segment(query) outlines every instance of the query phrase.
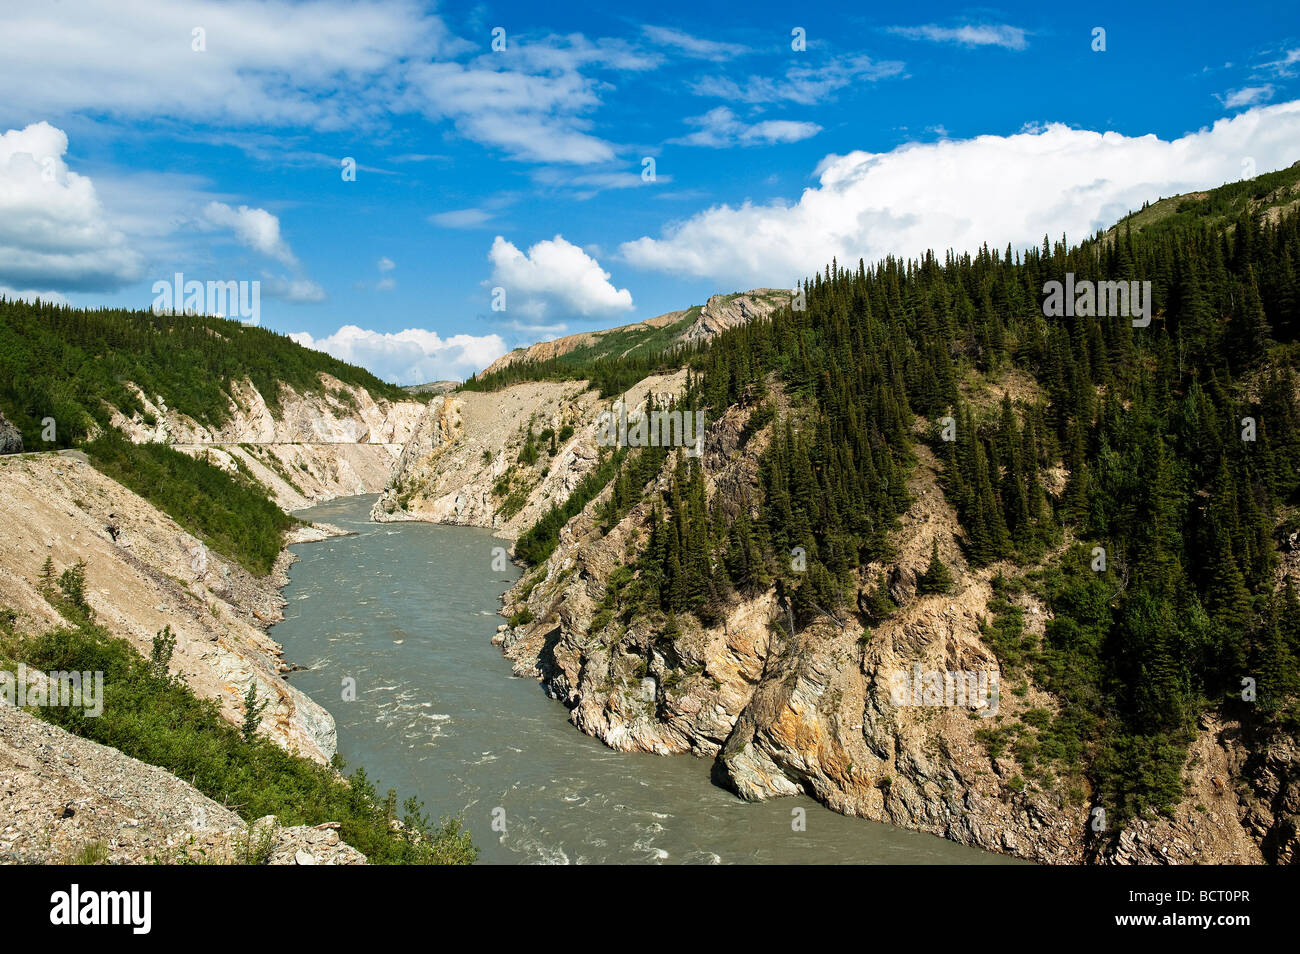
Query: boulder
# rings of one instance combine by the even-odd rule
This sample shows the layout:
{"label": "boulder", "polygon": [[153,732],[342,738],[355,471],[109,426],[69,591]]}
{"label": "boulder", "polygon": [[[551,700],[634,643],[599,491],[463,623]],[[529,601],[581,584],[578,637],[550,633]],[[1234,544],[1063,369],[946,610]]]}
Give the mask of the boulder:
{"label": "boulder", "polygon": [[917,585],[916,574],[909,568],[902,566],[895,566],[889,573],[889,592],[892,600],[899,606],[904,606],[915,596]]}
{"label": "boulder", "polygon": [[17,427],[7,420],[4,416],[0,414],[0,454],[13,454],[23,452],[24,447],[21,433]]}

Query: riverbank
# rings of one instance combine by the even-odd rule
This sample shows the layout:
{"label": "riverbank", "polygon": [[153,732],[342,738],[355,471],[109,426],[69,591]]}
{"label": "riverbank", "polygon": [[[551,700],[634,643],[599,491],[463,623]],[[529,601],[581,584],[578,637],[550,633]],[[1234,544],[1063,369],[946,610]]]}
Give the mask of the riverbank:
{"label": "riverbank", "polygon": [[492,562],[503,540],[484,529],[409,522],[395,525],[369,522],[365,498],[339,499],[300,514],[356,533],[299,548],[285,592],[285,619],[272,630],[290,660],[306,668],[287,677],[293,685],[333,712],[341,757],[365,766],[379,785],[417,794],[441,812],[461,812],[485,863],[915,863],[1004,864],[1010,859],[899,828],[835,814],[803,795],[752,805],[711,783],[709,762],[614,751],[570,725],[568,709],[545,695],[534,680],[515,677],[493,642],[500,596],[520,577],[517,567]]}
{"label": "riverbank", "polygon": [[[264,630],[281,617],[284,601],[281,593],[293,555],[286,544],[270,573],[259,578],[212,550],[147,501],[108,478],[77,455],[37,454],[0,458],[0,604],[14,613],[14,629],[21,634],[36,634],[68,623],[42,592],[44,563],[48,559],[55,577],[80,562],[85,564],[85,599],[97,618],[114,634],[125,638],[147,658],[156,635],[168,627],[177,640],[168,669],[201,697],[214,700],[226,721],[238,726],[243,719],[243,701],[250,688],[266,703],[262,732],[281,747],[326,764],[335,751],[334,725],[328,713],[280,678],[288,666],[279,645]],[[291,539],[323,538],[333,531],[326,528],[299,528]]]}

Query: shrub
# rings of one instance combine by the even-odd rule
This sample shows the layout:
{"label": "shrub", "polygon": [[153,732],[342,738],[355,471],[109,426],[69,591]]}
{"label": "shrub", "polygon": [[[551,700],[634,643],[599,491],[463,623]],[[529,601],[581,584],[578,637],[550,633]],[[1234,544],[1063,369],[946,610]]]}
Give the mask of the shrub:
{"label": "shrub", "polygon": [[21,643],[28,665],[43,670],[103,671],[104,677],[103,713],[96,719],[73,707],[44,707],[38,711],[43,719],[185,779],[207,796],[229,806],[249,822],[273,813],[284,826],[318,825],[328,821],[340,822],[340,836],[375,863],[470,863],[477,852],[457,819],[444,820],[434,827],[420,813],[419,802],[408,800],[404,819],[396,818],[396,793],[381,799],[361,767],[346,779],[334,769],[284,751],[262,737],[244,738],[239,729],[222,719],[216,701],[198,698],[183,682],[157,676],[153,666],[125,640],[112,637],[102,627],[90,624],[55,630]]}

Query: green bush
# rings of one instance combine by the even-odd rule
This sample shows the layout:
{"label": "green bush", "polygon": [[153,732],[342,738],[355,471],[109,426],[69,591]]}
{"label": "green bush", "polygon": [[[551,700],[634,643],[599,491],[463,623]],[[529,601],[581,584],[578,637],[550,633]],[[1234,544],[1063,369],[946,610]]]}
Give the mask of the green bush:
{"label": "green bush", "polygon": [[103,713],[90,719],[81,710],[68,707],[43,707],[39,716],[80,736],[117,749],[187,781],[213,800],[228,805],[248,821],[273,813],[286,826],[339,822],[342,839],[367,855],[371,863],[472,863],[478,853],[458,819],[446,819],[432,826],[416,800],[408,799],[399,818],[393,791],[381,799],[362,768],[346,779],[331,768],[286,752],[263,738],[243,738],[239,729],[222,719],[215,701],[196,697],[184,683],[157,674],[156,667],[125,640],[110,636],[102,627],[89,623],[72,629],[58,629],[19,644],[27,665],[46,671],[102,671],[104,675]]}
{"label": "green bush", "polygon": [[214,550],[235,561],[256,576],[270,572],[282,548],[284,533],[297,522],[267,498],[265,489],[252,478],[232,475],[200,458],[194,458],[162,444],[133,444],[112,428],[83,448],[101,472],[136,492]]}

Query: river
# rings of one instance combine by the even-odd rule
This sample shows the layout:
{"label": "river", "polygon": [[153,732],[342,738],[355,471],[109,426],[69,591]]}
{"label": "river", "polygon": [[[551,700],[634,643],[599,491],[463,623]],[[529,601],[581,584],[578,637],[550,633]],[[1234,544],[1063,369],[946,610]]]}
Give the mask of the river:
{"label": "river", "polygon": [[[378,787],[421,798],[430,816],[461,813],[485,863],[1006,863],[1011,860],[934,837],[835,814],[805,796],[748,804],[710,782],[710,761],[685,755],[666,757],[615,752],[569,725],[565,706],[548,698],[534,680],[514,677],[510,664],[489,641],[497,629],[499,598],[519,576],[517,567],[492,571],[492,548],[503,544],[486,530],[415,523],[375,524],[367,521],[373,497],[353,497],[322,504],[297,516],[335,524],[355,534],[295,547],[284,621],[271,630],[290,662],[305,668],[288,678],[332,713],[337,723],[340,753],[351,768],[362,765]],[[345,680],[355,680],[355,700],[345,701]],[[806,830],[796,830],[796,809],[803,809]]]}

